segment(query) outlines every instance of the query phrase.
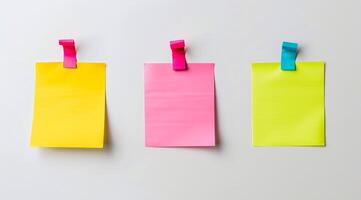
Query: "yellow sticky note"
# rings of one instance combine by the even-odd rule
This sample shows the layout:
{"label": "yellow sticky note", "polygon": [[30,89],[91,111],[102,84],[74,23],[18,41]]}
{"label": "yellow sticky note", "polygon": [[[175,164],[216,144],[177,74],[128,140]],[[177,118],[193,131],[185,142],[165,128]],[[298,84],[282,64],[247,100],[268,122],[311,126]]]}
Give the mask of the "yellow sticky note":
{"label": "yellow sticky note", "polygon": [[78,62],[76,69],[64,68],[62,62],[43,62],[36,64],[35,68],[36,74],[33,124],[31,138],[31,146],[48,147],[83,148],[103,148],[105,119],[105,63],[92,63]]}
{"label": "yellow sticky note", "polygon": [[296,71],[282,71],[280,67],[280,63],[252,63],[252,118],[253,146],[325,146],[324,121],[324,62],[296,62]]}

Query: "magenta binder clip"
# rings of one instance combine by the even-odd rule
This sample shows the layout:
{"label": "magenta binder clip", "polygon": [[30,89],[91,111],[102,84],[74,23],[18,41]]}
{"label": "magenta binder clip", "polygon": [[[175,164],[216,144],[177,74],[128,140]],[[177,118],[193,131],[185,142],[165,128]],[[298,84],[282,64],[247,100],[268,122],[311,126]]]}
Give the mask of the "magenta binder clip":
{"label": "magenta binder clip", "polygon": [[175,41],[170,41],[170,45],[172,52],[172,62],[173,70],[178,71],[186,70],[187,68],[186,60],[185,55],[185,44],[184,40],[173,40]]}
{"label": "magenta binder clip", "polygon": [[63,40],[59,40],[59,45],[63,45],[64,59],[63,65],[64,63],[64,68],[76,68],[76,61],[77,63],[76,54],[75,43],[73,39],[61,39]]}

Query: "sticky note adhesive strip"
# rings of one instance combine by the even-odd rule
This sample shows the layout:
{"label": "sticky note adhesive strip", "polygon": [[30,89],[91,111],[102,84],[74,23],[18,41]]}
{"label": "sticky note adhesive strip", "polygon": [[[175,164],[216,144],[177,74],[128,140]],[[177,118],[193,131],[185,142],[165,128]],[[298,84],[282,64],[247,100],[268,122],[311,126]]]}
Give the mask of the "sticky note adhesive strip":
{"label": "sticky note adhesive strip", "polygon": [[324,116],[324,62],[296,62],[297,71],[285,71],[280,69],[280,63],[254,63],[252,66],[252,122],[253,146],[324,146],[325,142],[324,125],[325,127]]}
{"label": "sticky note adhesive strip", "polygon": [[172,69],[172,63],[166,63],[162,64],[154,63],[149,63],[144,65],[144,81],[145,109],[145,142],[146,146],[154,147],[197,146],[215,146],[215,127],[214,82],[214,64],[210,63],[195,64],[189,62],[187,70],[181,71],[176,71]]}
{"label": "sticky note adhesive strip", "polygon": [[102,148],[104,139],[105,109],[105,63],[88,63],[78,62],[76,69],[68,68],[64,68],[62,62],[45,62],[43,63],[37,63],[35,68],[36,74],[33,124],[31,138],[31,146],[48,147],[90,148]]}

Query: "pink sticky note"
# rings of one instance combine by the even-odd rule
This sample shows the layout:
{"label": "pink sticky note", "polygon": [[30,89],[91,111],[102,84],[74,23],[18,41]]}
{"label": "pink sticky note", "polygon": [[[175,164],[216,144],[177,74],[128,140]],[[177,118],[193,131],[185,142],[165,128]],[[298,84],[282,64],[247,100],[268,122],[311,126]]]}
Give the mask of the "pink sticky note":
{"label": "pink sticky note", "polygon": [[188,63],[188,69],[184,71],[173,71],[171,63],[149,63],[144,66],[145,115],[145,145],[151,147],[202,146],[215,146],[215,124],[214,79],[214,64],[210,63]]}

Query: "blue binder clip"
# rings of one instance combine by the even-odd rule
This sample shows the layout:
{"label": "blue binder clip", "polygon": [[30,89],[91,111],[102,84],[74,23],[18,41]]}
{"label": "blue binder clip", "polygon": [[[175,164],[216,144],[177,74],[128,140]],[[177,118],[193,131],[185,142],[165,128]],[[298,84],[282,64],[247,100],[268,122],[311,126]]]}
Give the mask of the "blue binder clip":
{"label": "blue binder clip", "polygon": [[282,45],[281,64],[281,69],[287,71],[294,71],[296,70],[296,66],[295,61],[296,60],[298,44],[296,43],[287,42],[283,42]]}

